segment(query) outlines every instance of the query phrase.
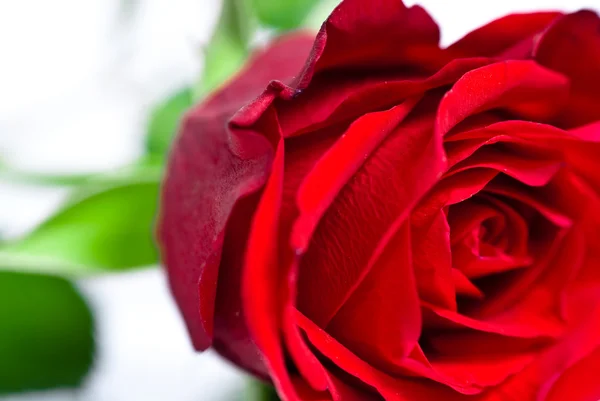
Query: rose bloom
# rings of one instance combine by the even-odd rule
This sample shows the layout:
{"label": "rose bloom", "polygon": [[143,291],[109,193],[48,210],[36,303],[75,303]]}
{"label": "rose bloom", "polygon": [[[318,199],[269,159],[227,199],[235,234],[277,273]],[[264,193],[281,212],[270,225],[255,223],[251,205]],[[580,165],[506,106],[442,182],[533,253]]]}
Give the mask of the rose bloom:
{"label": "rose bloom", "polygon": [[173,148],[163,190],[158,236],[173,292],[197,350],[211,348],[255,376],[272,381],[283,400],[437,400],[596,401],[600,396],[600,83],[600,18],[591,11],[510,15],[482,27],[447,48],[439,47],[439,28],[422,7],[405,7],[400,0],[346,0],[334,11],[315,38],[299,33],[279,39],[253,57],[238,75],[188,113]]}

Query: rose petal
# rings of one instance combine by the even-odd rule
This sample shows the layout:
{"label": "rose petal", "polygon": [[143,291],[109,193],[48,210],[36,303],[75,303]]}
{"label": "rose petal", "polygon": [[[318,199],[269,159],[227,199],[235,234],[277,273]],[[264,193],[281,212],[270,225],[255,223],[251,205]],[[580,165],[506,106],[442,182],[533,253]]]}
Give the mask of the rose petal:
{"label": "rose petal", "polygon": [[[543,151],[535,148],[535,144],[530,144],[520,138],[501,133],[486,139],[478,138],[449,141],[445,142],[445,149],[447,153],[449,166],[452,167],[461,162],[466,160],[482,147],[488,146],[492,146],[499,143],[502,144],[524,144],[531,145],[534,150],[542,157],[546,156]],[[467,135],[462,135],[458,134],[462,137]]]}
{"label": "rose petal", "polygon": [[403,119],[410,113],[418,99],[412,99],[387,111],[367,114],[355,121],[349,128],[315,165],[308,173],[298,190],[297,205],[300,214],[292,230],[292,247],[299,252],[304,252],[320,218],[347,182],[367,160],[367,159],[385,139],[389,135],[395,130]]}
{"label": "rose petal", "polygon": [[419,299],[416,289],[411,252],[410,227],[406,222],[390,242],[368,274],[337,313],[327,327],[328,332],[364,359],[379,366],[393,365],[393,361],[404,358],[412,351],[420,335],[421,321]]}
{"label": "rose petal", "polygon": [[347,71],[342,74],[338,71],[326,72],[316,75],[311,83],[289,101],[277,103],[283,134],[287,137],[309,133],[325,126],[356,118],[367,113],[386,109],[401,103],[410,97],[419,96],[429,90],[452,84],[468,71],[490,63],[490,59],[480,58],[452,60],[442,68],[424,77],[422,72],[418,74],[403,69],[377,73],[369,72]]}
{"label": "rose petal", "polygon": [[424,333],[420,341],[427,350],[431,360],[438,358],[458,359],[467,358],[479,359],[487,356],[496,358],[513,354],[524,355],[528,353],[539,353],[540,348],[552,345],[556,340],[564,331],[557,330],[553,336],[548,333],[535,336],[519,337],[505,335],[501,333],[493,333],[474,330],[457,330],[452,328],[444,330],[429,330]]}
{"label": "rose petal", "polygon": [[573,223],[571,217],[559,210],[556,205],[552,204],[552,199],[548,199],[548,197],[540,196],[539,191],[536,191],[529,187],[514,180],[509,179],[505,176],[499,176],[485,187],[485,192],[515,200],[529,206],[538,212],[548,220],[559,227],[565,228],[570,227]]}
{"label": "rose petal", "polygon": [[[325,391],[316,391],[303,380],[299,377],[293,375],[292,381],[294,388],[298,398],[294,399],[294,401],[333,401],[329,393]],[[278,397],[272,397],[275,398],[280,398]]]}
{"label": "rose petal", "polygon": [[449,163],[455,163],[468,157],[476,150],[485,145],[490,145],[498,143],[516,143],[519,147],[526,146],[530,149],[526,151],[541,155],[546,154],[550,157],[557,157],[564,160],[563,164],[576,170],[580,176],[585,178],[596,190],[600,192],[600,171],[596,166],[597,155],[600,151],[599,137],[600,125],[596,123],[583,126],[571,131],[565,131],[548,125],[522,121],[503,121],[475,129],[454,134],[446,138],[445,147],[448,153]]}
{"label": "rose petal", "polygon": [[483,201],[478,197],[476,200],[470,199],[452,206],[448,212],[448,222],[451,229],[451,243],[454,245],[463,240],[469,235],[479,228],[485,221],[494,221],[494,225],[498,227],[498,230],[503,232],[506,228],[506,218],[502,213],[487,202]]}
{"label": "rose petal", "polygon": [[535,60],[542,65],[566,75],[571,83],[571,97],[559,120],[560,126],[573,127],[595,121],[600,119],[600,111],[597,106],[600,101],[600,81],[598,74],[600,67],[600,17],[592,11],[584,10],[557,19],[541,37],[534,54]]}
{"label": "rose petal", "polygon": [[314,390],[321,391],[325,391],[328,387],[328,374],[327,372],[312,350],[308,346],[297,325],[295,317],[296,310],[295,306],[297,297],[297,284],[299,265],[299,261],[297,255],[289,255],[294,259],[289,263],[284,263],[284,266],[289,266],[289,270],[287,273],[288,279],[285,288],[288,293],[283,295],[284,311],[282,326],[282,331],[287,349],[300,374]]}
{"label": "rose petal", "polygon": [[600,151],[600,143],[580,142],[579,143],[573,144],[565,148],[566,158],[566,163],[581,179],[585,181],[587,185],[594,189],[596,193],[600,193],[600,170],[597,166],[598,154]]}
{"label": "rose petal", "polygon": [[[288,272],[284,266],[280,266],[279,253],[282,248],[278,246],[280,230],[280,215],[282,210],[284,169],[284,143],[280,130],[275,109],[271,106],[275,98],[287,96],[290,89],[276,82],[272,82],[264,93],[250,105],[240,110],[231,121],[230,126],[238,131],[245,132],[256,130],[270,135],[270,139],[277,145],[277,151],[272,166],[271,174],[266,185],[254,216],[249,236],[242,281],[242,298],[249,331],[258,348],[262,352],[271,377],[279,393],[292,400],[299,399],[285,363],[284,352],[281,342],[280,330],[285,319],[285,312],[288,305]],[[315,374],[310,377],[318,387],[319,370],[314,370]],[[302,362],[312,363],[311,359]],[[297,344],[300,350],[303,344]]]}
{"label": "rose petal", "polygon": [[[279,215],[282,201],[284,156],[283,141],[280,141],[274,162],[271,175],[266,186],[254,217],[248,243],[242,280],[242,296],[249,330],[258,348],[264,356],[265,363],[269,368],[271,378],[280,395],[291,400],[300,400],[298,393],[298,386],[293,383],[285,363],[284,354],[280,336],[280,328],[285,317],[285,310],[289,307],[287,299],[282,298],[281,294],[286,294],[286,289],[280,286],[288,281],[280,277],[288,272],[281,271],[278,260]],[[320,371],[314,371],[310,378],[318,384]],[[304,362],[312,364],[312,359]]]}
{"label": "rose petal", "polygon": [[478,198],[486,202],[487,202],[499,211],[505,218],[506,224],[505,228],[506,232],[498,235],[507,240],[506,248],[506,252],[512,255],[519,257],[521,256],[526,257],[528,253],[529,230],[528,223],[522,215],[510,205],[498,198],[485,194],[481,194]]}
{"label": "rose petal", "polygon": [[[544,352],[522,371],[483,397],[481,401],[505,401],[507,397],[522,400],[545,400],[553,385],[559,377],[571,367],[592,353],[598,346],[600,342],[600,315],[599,300],[600,293],[597,289],[594,291],[580,292],[570,300],[568,308],[572,311],[571,330],[563,336],[561,341]],[[571,388],[567,399],[571,400],[570,394],[576,395],[576,389]]]}
{"label": "rose petal", "polygon": [[445,142],[473,141],[478,140],[480,144],[484,144],[488,141],[498,136],[504,136],[524,141],[533,147],[543,149],[552,149],[555,151],[561,150],[556,148],[557,141],[569,142],[573,143],[577,136],[566,131],[547,124],[518,120],[505,120],[503,121],[493,121],[491,123],[454,133],[445,138]]}
{"label": "rose petal", "polygon": [[471,115],[495,108],[506,109],[526,120],[539,121],[547,120],[556,114],[565,103],[568,93],[568,80],[563,76],[555,72],[540,66],[532,61],[505,61],[478,68],[467,73],[448,91],[440,103],[436,120],[436,132],[440,135],[445,135],[456,125]]}
{"label": "rose petal", "polygon": [[452,258],[450,246],[450,234],[446,216],[442,211],[438,211],[430,221],[423,225],[416,222],[410,225],[413,238],[413,262],[418,291],[421,299],[452,310],[456,310],[456,296],[452,278]]}
{"label": "rose petal", "polygon": [[470,312],[473,316],[491,316],[501,314],[506,318],[554,320],[559,322],[563,317],[561,295],[567,287],[577,276],[583,262],[584,252],[584,243],[581,234],[572,228],[562,239],[562,233],[552,234],[553,229],[547,229],[543,227],[539,227],[551,233],[548,237],[554,236],[553,242],[549,244],[543,239],[532,252],[539,252],[536,262],[527,269],[520,271],[519,275],[509,280],[497,294],[490,294],[484,303]]}
{"label": "rose petal", "polygon": [[410,401],[421,398],[429,399],[460,400],[459,393],[432,382],[422,383],[388,375],[381,371],[376,369],[358,357],[303,315],[298,312],[297,317],[298,324],[306,334],[308,339],[319,352],[344,371],[373,388],[386,400],[405,401]]}
{"label": "rose petal", "polygon": [[[365,67],[415,65],[415,58],[432,60],[436,66],[442,53],[439,49],[439,28],[424,9],[417,6],[407,8],[401,0],[377,0],[366,2],[359,0],[344,0],[332,13],[322,27],[316,40],[309,63],[300,81],[299,87],[306,87],[305,83],[311,80],[313,75],[320,71],[337,67]],[[420,61],[417,65],[427,64]]]}
{"label": "rose petal", "polygon": [[454,285],[456,294],[457,295],[479,299],[483,299],[485,296],[483,292],[474,284],[472,283],[470,279],[466,276],[459,270],[455,268],[452,268],[452,281]]}
{"label": "rose petal", "polygon": [[[251,133],[238,134],[224,130],[227,116],[219,118],[206,118],[200,114],[190,114],[185,121],[182,133],[174,145],[162,192],[162,207],[158,230],[158,236],[163,258],[168,270],[171,289],[187,323],[194,346],[198,349],[208,349],[212,340],[214,303],[225,225],[236,200],[259,189],[265,180],[272,153],[270,144],[264,137]],[[236,177],[231,176],[231,171],[237,171]],[[244,153],[240,158],[238,150]]]}
{"label": "rose petal", "polygon": [[184,122],[179,136],[174,143],[162,191],[162,200],[157,232],[163,260],[168,270],[171,289],[183,314],[194,345],[198,349],[207,349],[211,344],[213,332],[213,317],[219,267],[226,222],[237,199],[256,191],[265,183],[273,154],[269,140],[254,132],[241,132],[227,129],[227,122],[237,109],[260,93],[269,80],[278,78],[288,80],[301,69],[312,41],[311,36],[306,34],[297,34],[283,37],[255,56],[248,66],[227,85],[189,112]]}
{"label": "rose petal", "polygon": [[[228,251],[223,256],[220,269],[221,280],[218,288],[215,317],[215,341],[213,345],[217,351],[238,365],[262,377],[268,377],[262,357],[249,335],[244,312],[241,306],[241,277],[250,220],[256,207],[257,199],[249,203],[250,197],[239,201],[229,219],[225,247]],[[335,132],[318,136],[311,140],[305,140],[300,143],[292,141],[285,142],[285,165],[281,222],[292,221],[295,210],[295,192],[299,184],[317,159],[331,146],[337,136]],[[301,373],[313,388],[325,389],[327,385],[321,375],[320,366],[315,366],[314,357],[311,350],[305,350],[304,341],[293,336],[298,327],[289,328],[284,314],[284,332],[288,349]],[[288,304],[294,301],[294,296],[287,300]],[[289,233],[289,228],[280,230]],[[296,383],[297,389],[300,383]]]}
{"label": "rose petal", "polygon": [[585,221],[589,223],[588,227],[592,227],[600,221],[596,211],[600,209],[600,195],[596,189],[585,179],[571,169],[562,169],[548,185],[537,189],[541,198],[551,199],[556,208],[567,211],[574,220],[581,221]]}
{"label": "rose petal", "polygon": [[532,263],[532,258],[527,256],[509,255],[500,250],[494,249],[495,253],[487,251],[486,256],[482,256],[480,252],[465,242],[462,242],[452,246],[453,266],[461,271],[464,275],[470,279],[476,279],[495,274],[527,267]]}
{"label": "rose petal", "polygon": [[[434,369],[443,374],[453,378],[456,382],[468,383],[474,387],[478,387],[482,390],[495,386],[503,382],[509,377],[519,372],[536,357],[537,349],[523,353],[497,354],[490,354],[478,356],[468,355],[450,357],[442,356],[430,359],[432,365]],[[483,341],[480,337],[477,341]]]}
{"label": "rose petal", "polygon": [[351,386],[339,379],[331,372],[329,375],[329,386],[333,401],[381,401],[380,397],[373,391],[368,392],[355,386]]}
{"label": "rose petal", "polygon": [[259,199],[258,193],[238,200],[232,211],[227,226],[223,248],[228,250],[222,254],[219,270],[219,275],[221,279],[218,284],[215,304],[213,348],[226,358],[263,379],[268,379],[269,373],[256,346],[249,333],[242,301],[242,276],[244,261],[244,257],[251,220]]}
{"label": "rose petal", "polygon": [[[448,218],[451,229],[452,241],[452,262],[454,267],[462,272],[466,277],[474,279],[516,268],[525,267],[531,263],[531,259],[527,254],[527,228],[521,217],[513,210],[502,204],[495,199],[488,199],[484,193],[473,199],[449,207]],[[486,222],[487,232],[481,238],[481,225]]]}
{"label": "rose petal", "polygon": [[592,124],[570,131],[565,131],[549,125],[522,121],[502,121],[453,134],[445,138],[445,148],[447,152],[450,166],[467,158],[483,146],[501,143],[513,143],[519,146],[528,146],[529,151],[540,155],[559,156],[565,160],[565,164],[575,168],[595,182],[600,182],[600,176],[595,162],[597,153],[600,152],[600,124]]}
{"label": "rose petal", "polygon": [[[475,168],[458,173],[447,177],[443,177],[416,207],[410,218],[415,222],[426,221],[430,221],[432,216],[444,207],[459,203],[470,198],[478,193],[493,179],[498,175],[498,172],[493,170],[480,168]],[[418,224],[425,224],[424,222]]]}
{"label": "rose petal", "polygon": [[578,127],[569,131],[569,133],[578,138],[585,141],[592,142],[600,142],[600,120],[592,123]]}
{"label": "rose petal", "polygon": [[496,146],[482,147],[470,157],[456,164],[446,175],[449,176],[474,168],[487,168],[496,170],[514,178],[527,185],[534,186],[542,186],[547,184],[555,175],[563,165],[564,162],[560,156],[553,155],[539,154],[526,147],[513,145],[511,146],[498,147]]}
{"label": "rose petal", "polygon": [[523,338],[535,338],[548,339],[557,336],[563,332],[563,327],[553,322],[545,322],[548,324],[542,325],[537,322],[527,321],[516,319],[512,321],[497,319],[479,320],[457,312],[441,308],[435,305],[423,302],[422,307],[424,323],[426,330],[464,330],[466,329],[485,333],[498,334],[506,337]]}
{"label": "rose petal", "polygon": [[277,80],[290,84],[293,80],[301,72],[310,52],[314,42],[314,36],[306,31],[282,36],[275,39],[264,49],[259,50],[253,54],[242,70],[233,77],[218,90],[213,93],[204,101],[200,107],[203,113],[209,114],[225,112],[232,115],[241,107],[249,103],[261,94],[270,81]]}
{"label": "rose petal", "polygon": [[[319,325],[325,325],[368,271],[370,258],[381,252],[385,243],[382,238],[391,238],[393,230],[386,234],[391,227],[399,228],[413,205],[428,190],[443,171],[444,159],[440,139],[433,137],[428,116],[415,116],[397,127],[366,161],[340,192],[321,220],[315,232],[307,252],[303,257],[299,276],[298,307]],[[301,213],[292,236],[292,246],[301,251],[310,237],[310,233],[320,210],[325,210],[319,198],[330,193],[328,188],[321,188],[326,192],[311,194],[317,210],[300,207]],[[315,184],[318,177],[315,172]]]}
{"label": "rose petal", "polygon": [[[451,45],[448,49],[454,57],[491,56],[498,56],[515,46],[524,41],[528,42],[529,51],[533,51],[534,37],[541,32],[553,21],[562,14],[555,12],[541,12],[539,13],[515,14],[508,15],[497,19],[469,33],[461,39]],[[526,56],[525,52],[522,56]]]}
{"label": "rose petal", "polygon": [[[520,153],[526,158],[561,158],[563,149],[555,146],[557,141],[569,142],[568,134],[563,131],[555,129],[545,125],[518,121],[504,121],[481,128],[452,135],[445,143],[450,166],[454,166],[470,157],[478,150],[487,146],[509,150],[513,149],[518,150],[523,149]],[[533,129],[527,130],[533,125],[548,127],[548,130]],[[540,136],[536,136],[539,132]]]}
{"label": "rose petal", "polygon": [[539,354],[541,348],[552,345],[552,339],[546,337],[520,338],[484,332],[459,330],[431,330],[420,340],[427,347],[431,368],[459,383],[468,383],[472,386],[481,390],[493,391],[493,387],[503,382],[509,377],[519,372]]}
{"label": "rose petal", "polygon": [[561,401],[566,399],[574,401],[596,401],[600,399],[600,383],[597,379],[597,370],[600,365],[600,347],[597,347],[594,351],[577,362],[564,372],[560,376],[553,385],[544,401]]}
{"label": "rose petal", "polygon": [[295,392],[285,365],[283,350],[280,342],[279,329],[280,318],[278,292],[280,282],[277,259],[278,214],[280,210],[283,174],[283,142],[280,142],[274,160],[271,174],[265,188],[252,222],[245,261],[245,265],[242,280],[242,290],[243,302],[249,330],[257,346],[264,355],[266,364],[269,368],[273,382],[280,393],[296,400]]}

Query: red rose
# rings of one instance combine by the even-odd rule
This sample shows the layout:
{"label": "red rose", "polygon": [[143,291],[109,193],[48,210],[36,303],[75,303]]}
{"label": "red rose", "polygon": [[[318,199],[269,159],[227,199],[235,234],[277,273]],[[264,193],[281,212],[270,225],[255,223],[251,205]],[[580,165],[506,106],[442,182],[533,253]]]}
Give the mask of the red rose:
{"label": "red rose", "polygon": [[509,15],[473,32],[445,50],[438,46],[439,28],[421,7],[406,8],[400,0],[346,0],[334,11],[314,41],[300,34],[281,39],[256,56],[234,80],[189,113],[172,153],[163,192],[159,237],[173,292],[197,349],[212,348],[259,378],[271,379],[284,400],[499,400],[594,401],[600,398],[600,119],[600,18],[592,12]]}

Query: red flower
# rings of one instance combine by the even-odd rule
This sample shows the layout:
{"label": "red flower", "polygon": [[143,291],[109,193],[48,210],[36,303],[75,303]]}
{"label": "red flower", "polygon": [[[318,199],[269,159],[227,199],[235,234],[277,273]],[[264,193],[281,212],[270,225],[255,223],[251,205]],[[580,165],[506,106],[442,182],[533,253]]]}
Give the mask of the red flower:
{"label": "red flower", "polygon": [[600,398],[600,383],[593,372],[600,366],[600,18],[590,10],[571,14],[544,13],[507,16],[473,32],[445,50],[438,46],[439,28],[421,7],[406,8],[399,0],[346,0],[333,12],[314,41],[300,34],[281,39],[253,59],[242,73],[188,114],[172,153],[164,188],[158,235],[173,291],[197,349],[212,347],[233,362],[260,377],[271,379],[285,400],[501,400],[594,401]]}

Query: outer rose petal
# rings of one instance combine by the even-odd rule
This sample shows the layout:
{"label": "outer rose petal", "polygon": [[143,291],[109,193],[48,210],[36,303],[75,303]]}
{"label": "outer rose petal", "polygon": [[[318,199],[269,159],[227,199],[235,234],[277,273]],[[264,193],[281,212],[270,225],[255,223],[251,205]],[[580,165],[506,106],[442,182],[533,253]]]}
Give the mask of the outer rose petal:
{"label": "outer rose petal", "polygon": [[299,72],[312,42],[311,35],[295,35],[281,39],[254,58],[240,75],[236,77],[226,86],[188,113],[179,136],[174,144],[162,191],[162,205],[157,232],[163,258],[168,270],[171,288],[184,317],[196,349],[206,349],[211,345],[213,333],[213,317],[219,266],[226,222],[237,199],[258,190],[265,183],[273,154],[272,146],[267,138],[252,132],[230,131],[226,124],[236,110],[256,96],[269,80],[278,78],[289,80]]}
{"label": "outer rose petal", "polygon": [[542,36],[535,51],[534,58],[540,64],[566,75],[571,83],[572,95],[559,121],[562,126],[572,127],[589,123],[600,119],[600,109],[597,105],[600,101],[600,77],[597,73],[600,69],[600,18],[595,12],[584,10],[557,19]]}
{"label": "outer rose petal", "polygon": [[215,305],[213,346],[215,350],[231,361],[256,375],[265,379],[269,377],[268,371],[257,348],[248,331],[245,314],[242,302],[242,281],[245,251],[252,217],[256,208],[260,194],[256,193],[238,200],[228,220],[223,248],[227,250],[222,255],[219,271],[220,277],[227,277],[226,283],[220,282],[218,286]]}
{"label": "outer rose petal", "polygon": [[435,70],[440,67],[440,52],[438,52],[439,30],[432,18],[421,7],[415,6],[408,9],[401,0],[375,0],[366,2],[361,0],[344,0],[333,12],[323,25],[315,43],[311,57],[298,87],[305,88],[316,72],[337,67],[347,68],[356,67],[384,67],[414,65],[414,57],[420,57],[430,61]]}
{"label": "outer rose petal", "polygon": [[[162,196],[162,208],[158,232],[163,258],[169,272],[170,285],[176,300],[183,314],[195,347],[202,350],[208,348],[212,343],[214,305],[217,287],[218,272],[226,222],[237,199],[259,189],[266,178],[272,153],[271,146],[265,138],[255,135],[236,136],[224,132],[225,118],[207,118],[199,114],[192,114],[186,119],[182,134],[177,140],[170,161]],[[245,155],[240,158],[232,145],[233,141],[237,142],[235,147],[244,151]],[[231,171],[237,171],[238,175],[232,180]],[[221,199],[217,204],[213,199]]]}
{"label": "outer rose petal", "polygon": [[209,96],[204,102],[197,106],[196,110],[208,114],[224,112],[231,116],[241,108],[249,103],[262,93],[268,83],[273,80],[279,80],[285,83],[291,83],[300,73],[313,46],[314,40],[313,34],[309,32],[300,32],[282,36],[269,43],[266,48],[258,50],[248,61],[241,71],[227,82],[218,90]]}
{"label": "outer rose petal", "polygon": [[522,42],[526,42],[529,55],[525,50],[521,54],[525,57],[530,55],[536,42],[536,36],[543,31],[558,17],[563,14],[556,12],[543,12],[539,13],[519,14],[508,15],[493,21],[486,25],[471,32],[455,43],[448,48],[453,57],[494,56],[498,56],[510,49],[521,44]]}

